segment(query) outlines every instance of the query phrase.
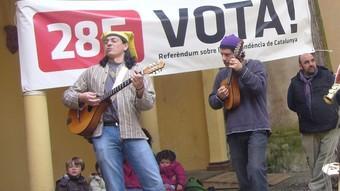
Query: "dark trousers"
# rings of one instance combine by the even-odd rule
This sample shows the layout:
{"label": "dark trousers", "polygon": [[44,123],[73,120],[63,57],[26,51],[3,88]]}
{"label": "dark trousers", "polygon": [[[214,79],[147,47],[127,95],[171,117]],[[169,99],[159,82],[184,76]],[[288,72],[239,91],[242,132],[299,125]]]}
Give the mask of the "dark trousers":
{"label": "dark trousers", "polygon": [[266,177],[267,166],[266,163],[266,149],[268,141],[268,136],[267,131],[258,131],[232,134],[227,136],[227,139],[229,146],[232,164],[237,176],[240,188],[240,191],[268,191],[268,185]]}

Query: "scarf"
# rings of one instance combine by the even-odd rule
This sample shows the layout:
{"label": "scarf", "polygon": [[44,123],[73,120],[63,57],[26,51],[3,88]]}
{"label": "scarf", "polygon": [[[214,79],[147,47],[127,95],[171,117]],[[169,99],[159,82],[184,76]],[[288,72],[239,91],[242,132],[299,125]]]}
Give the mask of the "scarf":
{"label": "scarf", "polygon": [[316,71],[311,75],[305,75],[302,70],[299,72],[299,76],[301,80],[305,83],[304,94],[305,92],[306,102],[307,106],[310,112],[311,112],[311,98],[312,100],[311,95],[312,97],[311,92],[312,81],[317,74],[318,72],[318,68],[316,68]]}

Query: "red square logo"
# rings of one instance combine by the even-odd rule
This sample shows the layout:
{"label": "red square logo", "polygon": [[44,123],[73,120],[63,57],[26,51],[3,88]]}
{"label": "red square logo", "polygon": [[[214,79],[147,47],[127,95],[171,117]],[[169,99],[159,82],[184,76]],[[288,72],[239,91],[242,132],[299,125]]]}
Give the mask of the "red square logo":
{"label": "red square logo", "polygon": [[104,11],[106,10],[94,11],[87,10],[83,11],[79,10],[80,11],[66,11],[42,12],[35,14],[33,18],[38,61],[39,67],[42,71],[47,72],[86,68],[92,65],[97,64],[104,55],[103,46],[101,39],[102,33],[110,30],[123,31],[133,31],[135,38],[135,44],[138,56],[138,63],[144,59],[144,50],[142,28],[141,19],[139,15],[136,11],[130,10]]}

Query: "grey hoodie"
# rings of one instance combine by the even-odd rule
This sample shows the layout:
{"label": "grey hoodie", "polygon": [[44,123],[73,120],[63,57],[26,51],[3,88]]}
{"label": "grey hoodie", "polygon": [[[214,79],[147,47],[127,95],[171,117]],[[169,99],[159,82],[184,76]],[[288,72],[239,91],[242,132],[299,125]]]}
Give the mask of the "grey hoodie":
{"label": "grey hoodie", "polygon": [[[264,65],[260,61],[256,60],[247,60],[241,71],[237,72],[239,76],[238,84],[240,89],[240,104],[238,107],[228,111],[229,110],[224,109],[225,122],[227,131],[227,135],[235,133],[239,133],[252,131],[263,130],[270,130],[267,108],[266,92],[267,86],[267,74]],[[217,90],[220,86],[222,80],[225,79],[230,73],[232,69],[225,67],[220,70],[216,76],[214,85],[211,93],[209,96],[209,102],[210,106],[214,109],[222,109],[225,103],[216,96]]]}

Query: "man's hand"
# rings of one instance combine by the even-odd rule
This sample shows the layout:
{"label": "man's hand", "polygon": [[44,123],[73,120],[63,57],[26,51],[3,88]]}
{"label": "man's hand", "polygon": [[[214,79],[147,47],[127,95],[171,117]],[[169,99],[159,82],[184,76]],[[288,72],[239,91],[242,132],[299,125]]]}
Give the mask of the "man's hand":
{"label": "man's hand", "polygon": [[138,90],[140,90],[144,88],[144,86],[143,75],[136,71],[135,70],[131,77],[132,82],[134,87]]}
{"label": "man's hand", "polygon": [[233,69],[235,71],[239,71],[241,70],[243,66],[241,62],[237,59],[236,58],[232,58],[229,60],[228,67],[229,67]]}
{"label": "man's hand", "polygon": [[138,98],[142,98],[144,90],[144,82],[143,78],[144,79],[142,74],[136,71],[135,70],[131,77],[132,83],[133,85],[136,89],[137,96]]}
{"label": "man's hand", "polygon": [[220,99],[224,101],[228,96],[229,95],[229,91],[228,88],[226,88],[223,84],[217,91],[217,95]]}
{"label": "man's hand", "polygon": [[79,102],[87,104],[91,106],[95,106],[99,105],[100,101],[101,101],[97,95],[96,93],[92,92],[86,92],[82,93],[78,93],[80,94],[78,96]]}

